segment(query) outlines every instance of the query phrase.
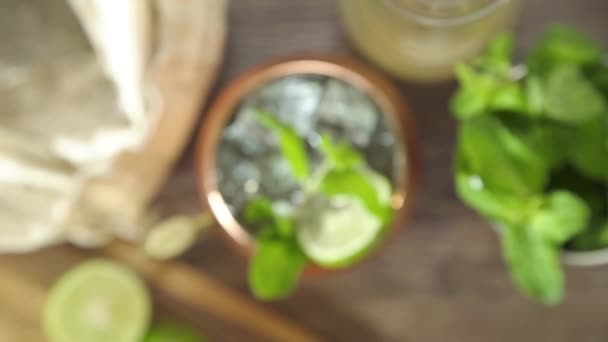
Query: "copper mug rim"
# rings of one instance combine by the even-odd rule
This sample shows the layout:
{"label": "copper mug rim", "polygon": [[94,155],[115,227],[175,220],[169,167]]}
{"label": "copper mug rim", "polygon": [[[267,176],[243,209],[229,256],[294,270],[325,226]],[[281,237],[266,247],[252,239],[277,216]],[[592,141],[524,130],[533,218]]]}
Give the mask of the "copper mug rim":
{"label": "copper mug rim", "polygon": [[[223,129],[234,113],[242,98],[260,86],[277,79],[298,74],[315,74],[339,79],[367,93],[385,115],[389,116],[396,125],[397,132],[405,149],[405,165],[399,186],[393,198],[394,207],[396,211],[394,219],[380,243],[387,241],[403,228],[412,211],[413,199],[418,184],[419,168],[419,151],[413,119],[408,106],[393,83],[380,73],[349,57],[338,56],[299,55],[275,60],[253,67],[236,78],[223,88],[210,106],[206,116],[201,124],[196,144],[195,159],[196,179],[197,189],[202,202],[209,208],[230,244],[241,254],[250,258],[255,248],[255,241],[245,228],[233,216],[218,188],[215,171],[217,146]],[[306,268],[304,275],[316,275],[339,271],[338,269],[327,269],[311,263]],[[374,255],[381,246],[375,246]],[[363,261],[371,257],[367,256]]]}

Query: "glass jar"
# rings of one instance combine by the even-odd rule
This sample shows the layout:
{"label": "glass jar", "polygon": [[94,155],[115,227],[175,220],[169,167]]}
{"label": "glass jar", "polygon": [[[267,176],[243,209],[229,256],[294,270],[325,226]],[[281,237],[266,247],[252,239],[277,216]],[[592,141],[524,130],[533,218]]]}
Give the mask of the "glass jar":
{"label": "glass jar", "polygon": [[344,25],[354,44],[364,55],[391,73],[401,78],[419,81],[435,81],[450,78],[455,64],[469,59],[478,53],[494,35],[511,28],[519,8],[521,0],[341,0],[340,4]]}

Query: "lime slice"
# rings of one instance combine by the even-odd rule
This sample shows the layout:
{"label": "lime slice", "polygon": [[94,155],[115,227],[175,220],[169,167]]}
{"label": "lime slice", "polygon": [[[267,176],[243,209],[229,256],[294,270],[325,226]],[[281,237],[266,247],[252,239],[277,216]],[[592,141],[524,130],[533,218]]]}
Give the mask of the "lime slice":
{"label": "lime slice", "polygon": [[[315,214],[319,218],[315,220],[303,220],[297,228],[297,236],[298,242],[304,253],[314,262],[325,267],[335,268],[344,267],[356,262],[366,255],[377,240],[385,225],[380,218],[375,215],[356,197],[348,195],[332,196],[330,208]],[[369,176],[377,191],[381,203],[390,206],[391,186],[386,178],[376,173],[370,172]]]}
{"label": "lime slice", "polygon": [[143,342],[205,342],[207,339],[191,328],[182,324],[174,322],[158,322],[153,325]]}
{"label": "lime slice", "polygon": [[176,216],[167,219],[161,222],[152,228],[146,237],[144,244],[144,252],[149,256],[157,259],[164,260],[170,259],[178,256],[187,250],[197,241],[200,231],[208,226],[213,222],[210,213],[203,213],[198,217]]}
{"label": "lime slice", "polygon": [[45,331],[51,342],[140,342],[146,331],[150,318],[151,306],[147,288],[137,276],[126,268],[114,262],[107,260],[97,259],[83,263],[67,273],[55,284],[50,293],[45,310],[44,321]]}
{"label": "lime slice", "polygon": [[392,192],[391,184],[387,178],[376,172],[369,172],[368,174],[370,178],[371,182],[374,186],[377,192],[380,202],[385,205],[390,206],[391,202]]}
{"label": "lime slice", "polygon": [[338,203],[343,208],[337,209],[330,209],[322,213],[319,220],[306,222],[298,227],[297,236],[299,244],[303,251],[311,260],[320,265],[328,267],[342,267],[358,261],[358,256],[368,249],[372,245],[382,228],[383,224],[379,218],[371,213],[359,199],[351,196],[336,196],[332,198],[332,203]]}

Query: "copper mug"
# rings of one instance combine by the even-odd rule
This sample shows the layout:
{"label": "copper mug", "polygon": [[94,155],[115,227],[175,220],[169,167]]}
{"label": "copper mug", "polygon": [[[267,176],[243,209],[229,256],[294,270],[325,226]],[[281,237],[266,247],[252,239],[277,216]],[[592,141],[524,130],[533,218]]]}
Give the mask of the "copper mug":
{"label": "copper mug", "polygon": [[[419,171],[418,148],[413,121],[408,107],[397,89],[385,76],[350,58],[335,56],[299,56],[277,60],[257,66],[241,75],[226,86],[219,94],[211,105],[201,126],[198,138],[195,157],[197,186],[201,199],[211,211],[215,219],[225,234],[222,234],[239,253],[250,258],[255,248],[255,240],[233,215],[219,190],[216,175],[216,152],[224,129],[242,99],[260,86],[284,77],[305,74],[320,75],[340,80],[366,93],[385,115],[394,123],[396,135],[404,147],[405,166],[392,198],[392,204],[395,211],[394,219],[383,241],[404,227],[412,208],[413,197],[416,190]],[[304,275],[326,274],[330,270],[311,264],[305,270]]]}

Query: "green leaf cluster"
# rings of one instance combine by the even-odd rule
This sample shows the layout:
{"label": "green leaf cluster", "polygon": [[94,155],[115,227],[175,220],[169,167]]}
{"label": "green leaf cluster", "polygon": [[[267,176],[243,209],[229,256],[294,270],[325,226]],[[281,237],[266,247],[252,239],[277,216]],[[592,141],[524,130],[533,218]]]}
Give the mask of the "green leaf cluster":
{"label": "green leaf cluster", "polygon": [[608,246],[608,80],[608,69],[603,63],[605,52],[593,39],[580,32],[564,26],[555,26],[548,29],[523,64],[514,65],[512,61],[513,35],[505,33],[495,38],[484,54],[467,64],[458,65],[456,72],[460,86],[451,103],[452,111],[460,123],[454,175],[457,193],[464,202],[499,227],[504,256],[515,282],[524,293],[543,303],[552,304],[559,302],[563,295],[563,276],[559,259],[562,248],[591,249]]}
{"label": "green leaf cluster", "polygon": [[[320,194],[329,197],[339,195],[349,195],[358,199],[368,208],[370,212],[380,218],[386,223],[390,218],[392,212],[388,204],[383,203],[370,175],[373,172],[366,163],[365,158],[347,142],[335,143],[329,134],[323,134],[319,149],[323,157],[324,162],[315,172],[311,172],[309,159],[305,141],[290,127],[277,120],[273,114],[259,111],[257,115],[258,122],[270,130],[277,139],[279,150],[290,166],[292,176],[300,182],[302,189],[310,199]],[[309,260],[298,244],[295,233],[296,225],[294,217],[281,214],[275,209],[270,199],[260,196],[249,202],[243,214],[245,223],[259,227],[260,231],[256,239],[256,250],[249,266],[249,285],[256,298],[263,300],[279,299],[289,294],[295,287],[301,273]]]}

